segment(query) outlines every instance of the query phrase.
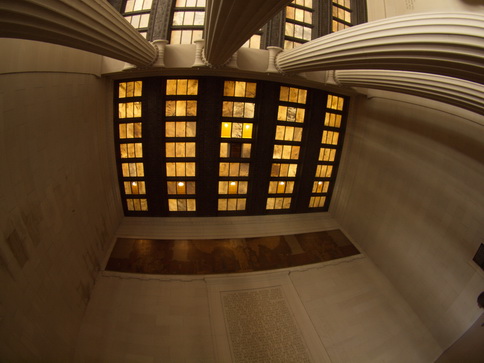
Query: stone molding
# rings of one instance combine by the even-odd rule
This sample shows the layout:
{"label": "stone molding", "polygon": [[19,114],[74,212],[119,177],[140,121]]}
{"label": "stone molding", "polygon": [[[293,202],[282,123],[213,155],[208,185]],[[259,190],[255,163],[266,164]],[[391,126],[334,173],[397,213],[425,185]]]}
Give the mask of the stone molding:
{"label": "stone molding", "polygon": [[424,73],[400,71],[370,70],[339,70],[335,72],[335,79],[338,84],[343,86],[369,88],[397,92],[414,95],[439,101],[457,106],[477,113],[484,114],[484,86],[480,84],[450,77]]}
{"label": "stone molding", "polygon": [[16,38],[40,41],[66,46],[110,57],[139,66],[151,66],[156,59],[158,51],[152,44],[145,39],[107,2],[100,0],[0,0],[0,37]]}
{"label": "stone molding", "polygon": [[275,65],[284,72],[297,72],[340,69],[380,69],[410,71],[437,74],[463,79],[484,84],[484,15],[473,13],[421,13],[390,18],[359,25],[310,41],[292,50],[281,52],[277,57]]}

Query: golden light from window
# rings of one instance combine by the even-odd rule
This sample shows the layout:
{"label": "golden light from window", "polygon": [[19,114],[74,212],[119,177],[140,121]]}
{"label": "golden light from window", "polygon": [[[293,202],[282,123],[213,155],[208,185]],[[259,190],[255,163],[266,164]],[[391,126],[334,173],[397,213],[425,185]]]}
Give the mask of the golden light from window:
{"label": "golden light from window", "polygon": [[173,195],[177,194],[186,195],[184,194],[194,195],[195,193],[195,181],[167,181],[167,192],[169,195]]}
{"label": "golden light from window", "polygon": [[120,98],[137,97],[141,97],[142,95],[142,81],[134,81],[130,82],[121,82],[119,83],[118,92],[118,97]]}
{"label": "golden light from window", "polygon": [[128,210],[131,211],[148,211],[148,208],[147,199],[126,199],[127,207]]}
{"label": "golden light from window", "polygon": [[196,122],[176,121],[178,122],[167,121],[165,125],[165,137],[196,137]]}
{"label": "golden light from window", "polygon": [[124,181],[124,186],[125,194],[129,195],[132,194],[146,194],[145,183],[144,181],[131,181],[133,182],[128,181]]}
{"label": "golden light from window", "polygon": [[226,158],[230,157],[235,158],[250,158],[251,152],[251,143],[244,143],[235,142],[231,143],[220,143],[220,158]]}
{"label": "golden light from window", "polygon": [[321,147],[318,160],[321,161],[329,161],[331,162],[335,160],[336,153],[336,149],[322,148]]}
{"label": "golden light from window", "polygon": [[141,138],[142,136],[142,126],[141,122],[138,122],[134,123],[123,123],[119,124],[119,138],[122,139],[137,138]]}
{"label": "golden light from window", "polygon": [[307,90],[292,87],[282,86],[280,88],[280,95],[279,100],[281,101],[295,103],[306,104],[307,92]]}
{"label": "golden light from window", "polygon": [[333,166],[331,165],[317,165],[316,173],[315,177],[320,178],[327,178],[331,177]]}
{"label": "golden light from window", "polygon": [[280,105],[279,105],[278,109],[278,113],[277,120],[280,121],[292,122],[303,123],[304,121],[305,113],[305,109],[301,108],[291,107]]}
{"label": "golden light from window", "polygon": [[193,162],[167,162],[166,165],[167,176],[170,177],[190,177],[195,176],[195,163]]}
{"label": "golden light from window", "polygon": [[234,81],[224,81],[224,97],[238,97],[251,98],[255,98],[256,94],[256,82]]}
{"label": "golden light from window", "polygon": [[142,116],[141,102],[127,102],[123,103],[119,103],[118,106],[118,117],[121,118],[138,118]]}
{"label": "golden light from window", "polygon": [[310,199],[309,207],[311,208],[315,208],[324,207],[325,202],[326,200],[326,196],[312,196]]}
{"label": "golden light from window", "polygon": [[245,210],[246,208],[246,198],[220,198],[218,201],[218,210],[221,211],[228,211]]}
{"label": "golden light from window", "polygon": [[196,157],[196,146],[195,142],[166,142],[166,157],[171,158],[177,158]]}
{"label": "golden light from window", "polygon": [[219,176],[225,177],[236,177],[240,176],[243,177],[247,177],[249,174],[249,163],[235,163],[221,162],[219,166]]}
{"label": "golden light from window", "polygon": [[278,197],[274,198],[270,197],[272,198],[267,198],[267,202],[266,207],[267,210],[284,209],[289,209],[290,207],[292,198],[288,197]]}
{"label": "golden light from window", "polygon": [[169,211],[196,211],[196,200],[194,199],[168,199],[168,203]]}
{"label": "golden light from window", "polygon": [[250,118],[254,118],[255,107],[255,103],[244,102],[223,101],[222,110],[222,116],[225,117]]}
{"label": "golden light from window", "polygon": [[271,194],[289,194],[293,193],[294,185],[294,181],[270,181],[269,184],[269,188],[268,193]]}
{"label": "golden light from window", "polygon": [[198,95],[198,80],[192,79],[168,79],[166,82],[167,87],[166,90],[166,95]]}
{"label": "golden light from window", "polygon": [[336,145],[338,144],[339,132],[331,131],[324,130],[323,132],[321,144],[327,144]]}
{"label": "golden light from window", "polygon": [[169,117],[174,116],[197,116],[197,101],[187,100],[167,100],[165,108],[165,115]]}
{"label": "golden light from window", "polygon": [[297,160],[299,157],[300,146],[290,145],[280,145],[276,144],[275,146],[274,144],[273,157],[275,159],[288,159]]}
{"label": "golden light from window", "polygon": [[327,104],[327,108],[332,109],[339,110],[343,110],[344,104],[344,98],[338,96],[332,95],[328,95]]}
{"label": "golden light from window", "polygon": [[144,175],[144,168],[143,163],[137,162],[135,163],[122,163],[122,171],[123,177],[143,177]]}
{"label": "golden light from window", "polygon": [[328,181],[317,181],[319,182],[314,182],[313,185],[312,193],[327,193],[329,188],[330,182]]}
{"label": "golden light from window", "polygon": [[252,124],[250,123],[223,122],[221,130],[221,138],[244,138],[248,139],[252,138]]}
{"label": "golden light from window", "polygon": [[143,158],[142,145],[141,143],[127,143],[125,144],[120,144],[120,154],[121,158]]}
{"label": "golden light from window", "polygon": [[326,126],[332,127],[339,128],[341,127],[341,123],[342,115],[326,112],[324,124]]}
{"label": "golden light from window", "polygon": [[272,164],[271,173],[271,177],[294,177],[296,176],[297,168],[297,164],[290,164],[274,163]]}

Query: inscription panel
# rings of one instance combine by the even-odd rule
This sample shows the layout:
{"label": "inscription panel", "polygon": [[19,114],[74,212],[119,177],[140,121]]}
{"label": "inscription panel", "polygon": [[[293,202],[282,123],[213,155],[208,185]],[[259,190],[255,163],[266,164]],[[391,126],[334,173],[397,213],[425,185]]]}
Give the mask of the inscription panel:
{"label": "inscription panel", "polygon": [[237,363],[272,362],[311,362],[310,354],[280,285],[266,288],[220,292],[225,318],[226,329],[228,334],[233,361]]}

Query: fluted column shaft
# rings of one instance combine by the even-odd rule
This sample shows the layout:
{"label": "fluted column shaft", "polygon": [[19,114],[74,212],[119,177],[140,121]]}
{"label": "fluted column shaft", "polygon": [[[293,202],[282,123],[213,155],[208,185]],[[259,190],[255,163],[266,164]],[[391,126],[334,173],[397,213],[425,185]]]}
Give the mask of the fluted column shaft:
{"label": "fluted column shaft", "polygon": [[335,72],[335,80],[340,85],[352,87],[358,87],[378,89],[414,95],[439,101],[450,104],[482,114],[484,114],[484,86],[480,84],[464,80],[443,76],[431,74],[415,72],[376,70],[339,70]]}
{"label": "fluted column shaft", "polygon": [[140,66],[150,65],[155,61],[157,54],[157,49],[145,39],[115,10],[106,1],[100,0],[0,0],[0,36],[4,37],[34,40],[67,46],[114,58]]}
{"label": "fluted column shaft", "polygon": [[254,34],[270,19],[283,9],[291,0],[208,0],[206,8],[205,31],[205,57],[210,64],[218,66],[223,64]]}
{"label": "fluted column shaft", "polygon": [[294,49],[280,53],[276,60],[277,67],[284,72],[295,72],[336,69],[379,69],[412,71],[444,75],[468,80],[484,84],[484,15],[472,13],[422,13],[390,18],[359,25],[311,41]]}

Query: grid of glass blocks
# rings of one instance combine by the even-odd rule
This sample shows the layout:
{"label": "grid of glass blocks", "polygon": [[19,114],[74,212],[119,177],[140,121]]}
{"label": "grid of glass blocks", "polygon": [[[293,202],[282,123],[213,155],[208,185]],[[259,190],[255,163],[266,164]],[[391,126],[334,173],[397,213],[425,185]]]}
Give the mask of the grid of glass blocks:
{"label": "grid of glass blocks", "polygon": [[165,97],[165,121],[164,125],[165,137],[165,156],[166,178],[168,198],[168,211],[173,212],[196,212],[196,206],[196,124],[197,108],[198,80],[192,79],[167,79]]}
{"label": "grid of glass blocks", "polygon": [[321,137],[321,143],[318,160],[309,206],[311,208],[320,208],[325,207],[331,182],[330,180],[332,176],[338,150],[337,147],[340,143],[340,138],[342,114],[344,106],[344,97],[328,94],[325,114],[323,119],[324,127]]}
{"label": "grid of glass blocks", "polygon": [[218,206],[218,211],[240,211],[246,209],[246,196],[248,192],[248,180],[250,169],[250,161],[253,137],[255,112],[255,101],[257,84],[253,82],[225,80],[224,85],[221,128],[220,135],[221,140],[220,147]]}
{"label": "grid of glass blocks", "polygon": [[141,35],[145,38],[147,37],[148,25],[149,27],[150,14],[153,0],[126,0],[126,3],[123,15],[126,20],[135,28],[139,31]]}
{"label": "grid of glass blocks", "polygon": [[285,9],[286,16],[285,20],[284,43],[284,49],[291,49],[312,39],[313,19],[313,7],[312,0],[293,0]]}
{"label": "grid of glass blocks", "polygon": [[266,210],[283,209],[289,209],[291,204],[300,153],[307,95],[307,90],[299,88],[286,86],[280,86],[276,132],[272,158],[271,175],[266,206]]}
{"label": "grid of glass blocks", "polygon": [[332,0],[332,12],[331,31],[333,33],[347,28],[352,26],[352,17],[351,0]]}
{"label": "grid of glass blocks", "polygon": [[117,91],[118,109],[118,132],[119,144],[118,155],[121,160],[121,172],[123,191],[123,197],[127,211],[148,211],[146,195],[146,187],[144,177],[143,148],[142,139],[142,102],[139,100],[142,95],[142,81],[128,81],[119,83]]}
{"label": "grid of glass blocks", "polygon": [[171,23],[170,44],[191,44],[196,40],[202,39],[205,20],[205,12],[206,0],[176,0]]}

